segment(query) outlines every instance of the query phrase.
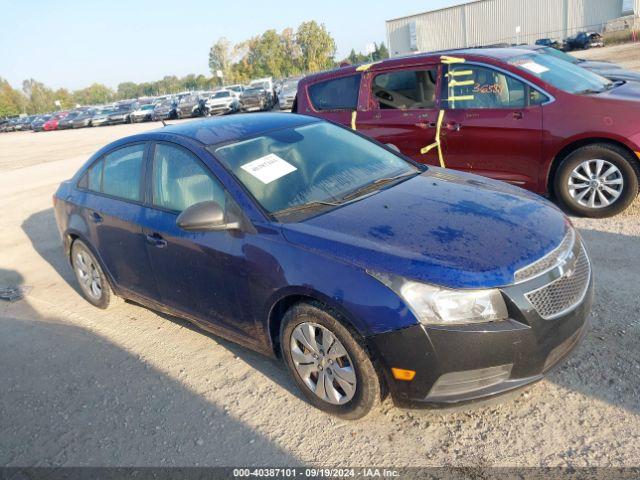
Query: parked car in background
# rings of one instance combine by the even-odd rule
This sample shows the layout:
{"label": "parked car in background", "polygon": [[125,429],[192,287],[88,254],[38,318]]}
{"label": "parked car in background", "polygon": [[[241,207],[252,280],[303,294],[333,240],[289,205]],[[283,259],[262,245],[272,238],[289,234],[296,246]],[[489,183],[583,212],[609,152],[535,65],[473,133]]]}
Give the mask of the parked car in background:
{"label": "parked car in background", "polygon": [[262,87],[266,93],[268,103],[266,109],[270,110],[274,107],[277,101],[277,95],[275,91],[274,83],[271,77],[267,77],[263,78],[257,79],[251,81],[248,88],[257,87]]}
{"label": "parked car in background", "polygon": [[93,126],[92,119],[96,114],[98,110],[94,108],[82,109],[70,122],[72,128],[78,128],[89,127]]}
{"label": "parked car in background", "polygon": [[216,115],[230,113],[234,113],[238,111],[240,107],[240,104],[238,96],[234,91],[225,89],[224,90],[220,90],[212,94],[205,102],[205,115]]}
{"label": "parked car in background", "polygon": [[137,102],[129,102],[117,104],[113,110],[108,117],[107,123],[112,125],[114,124],[131,123],[131,113],[138,107]]}
{"label": "parked car in background", "polygon": [[48,121],[44,123],[43,128],[46,131],[56,130],[58,128],[58,124],[60,120],[61,120],[67,116],[68,112],[60,112],[55,114],[48,120]]}
{"label": "parked car in background", "polygon": [[538,46],[519,46],[515,48],[535,51],[539,53],[546,53],[591,71],[612,81],[616,82],[620,81],[631,82],[640,82],[640,72],[625,69],[614,63],[603,61],[596,61],[580,59],[570,54],[561,51],[554,48]]}
{"label": "parked car in background", "polygon": [[600,48],[605,46],[604,38],[600,33],[594,32],[588,32],[587,35],[589,39],[589,48]]}
{"label": "parked car in background", "polygon": [[4,132],[12,132],[16,130],[16,125],[19,120],[18,116],[13,118],[8,118],[4,124],[3,129]]}
{"label": "parked car in background", "polygon": [[69,129],[73,128],[72,121],[78,117],[78,116],[83,112],[75,110],[77,111],[71,111],[63,118],[58,121],[58,125],[57,129],[61,130],[65,129]]}
{"label": "parked car in background", "polygon": [[168,98],[159,103],[155,105],[152,114],[152,121],[158,121],[178,118],[177,117],[177,104],[176,100],[172,98]]}
{"label": "parked car in background", "polygon": [[6,118],[0,118],[0,132],[6,132],[9,124],[10,120]]}
{"label": "parked car in background", "polygon": [[109,116],[115,111],[110,107],[106,107],[96,111],[94,115],[92,116],[91,121],[92,126],[101,126],[109,124]]}
{"label": "parked car in background", "polygon": [[26,116],[22,117],[18,117],[15,122],[14,125],[14,131],[22,131],[31,130],[31,124],[33,117],[34,116]]}
{"label": "parked car in background", "polygon": [[537,381],[575,348],[583,337],[593,295],[593,283],[588,255],[579,235],[566,217],[546,200],[509,185],[472,175],[413,164],[401,155],[337,125],[307,116],[284,114],[230,116],[178,125],[118,140],[95,153],[73,178],[61,184],[54,196],[54,212],[65,250],[85,300],[99,308],[108,308],[118,296],[188,319],[202,328],[283,361],[303,395],[317,408],[347,419],[361,418],[382,401],[387,390],[400,405],[447,406],[494,396]]}
{"label": "parked car in background", "polygon": [[244,112],[253,111],[260,111],[269,110],[272,108],[271,97],[262,85],[246,87],[245,89],[240,97],[240,110]]}
{"label": "parked car in background", "polygon": [[555,48],[559,49],[560,47],[561,49],[561,44],[557,41],[553,40],[549,38],[543,38],[545,39],[540,39],[536,40],[535,45],[540,46]]}
{"label": "parked car in background", "polygon": [[40,132],[44,130],[44,124],[51,119],[52,115],[48,114],[44,115],[40,115],[35,118],[31,125],[31,129],[36,132]]}
{"label": "parked car in background", "polygon": [[130,117],[131,122],[140,122],[149,121],[152,119],[152,115],[154,110],[154,103],[148,103],[147,104],[139,105],[136,109],[131,112]]}
{"label": "parked car in background", "polygon": [[278,105],[281,110],[291,110],[294,102],[297,91],[297,86],[300,78],[293,78],[291,79],[286,79],[282,84],[280,90],[278,94]]}
{"label": "parked car in background", "polygon": [[200,116],[204,115],[203,103],[201,103],[201,98],[200,94],[196,93],[190,93],[190,94],[183,96],[179,101],[176,108],[177,118],[186,118]]}
{"label": "parked car in background", "polygon": [[604,47],[604,41],[603,37],[599,33],[593,32],[579,32],[576,36],[570,37],[565,40],[565,50],[582,50],[590,48],[599,47]]}
{"label": "parked car in background", "polygon": [[[549,54],[512,49],[470,49],[441,54],[418,55],[379,62],[362,72],[351,66],[309,76],[298,83],[297,112],[321,117],[354,127],[360,132],[401,151],[420,163],[443,164],[448,168],[466,171],[509,182],[541,194],[551,194],[572,213],[590,217],[611,216],[627,208],[637,196],[640,169],[640,120],[637,113],[640,102],[640,87],[632,83],[618,84]],[[443,57],[454,56],[458,63],[443,63]]]}
{"label": "parked car in background", "polygon": [[233,85],[229,85],[224,87],[224,89],[233,91],[234,92],[239,96],[241,95],[245,88],[243,85],[239,84],[235,84]]}

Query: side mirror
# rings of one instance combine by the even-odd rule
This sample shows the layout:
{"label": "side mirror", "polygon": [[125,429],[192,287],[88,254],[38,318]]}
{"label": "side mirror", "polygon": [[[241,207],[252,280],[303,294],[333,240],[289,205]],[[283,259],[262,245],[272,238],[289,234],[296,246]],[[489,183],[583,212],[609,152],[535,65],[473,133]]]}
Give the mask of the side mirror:
{"label": "side mirror", "polygon": [[216,201],[206,201],[190,206],[179,215],[176,221],[177,226],[186,231],[214,231],[235,230],[240,229],[240,224],[237,220],[229,222],[222,207]]}

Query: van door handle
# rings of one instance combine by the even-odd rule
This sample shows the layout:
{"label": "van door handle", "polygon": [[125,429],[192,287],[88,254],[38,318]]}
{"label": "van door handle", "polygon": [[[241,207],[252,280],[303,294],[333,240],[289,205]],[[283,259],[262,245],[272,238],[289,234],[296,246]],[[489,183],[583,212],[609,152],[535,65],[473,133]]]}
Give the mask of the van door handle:
{"label": "van door handle", "polygon": [[456,131],[456,132],[461,130],[462,126],[460,123],[454,122],[449,122],[445,124],[446,129],[450,131]]}
{"label": "van door handle", "polygon": [[166,247],[167,243],[167,241],[163,239],[161,235],[157,233],[152,233],[154,234],[147,234],[146,236],[146,240],[149,244],[154,246],[158,248],[162,248]]}
{"label": "van door handle", "polygon": [[521,112],[513,112],[513,118],[517,120],[519,120],[523,119],[523,113]]}
{"label": "van door handle", "polygon": [[91,212],[90,215],[91,219],[94,223],[99,224],[103,222],[103,217],[102,219],[101,215],[96,212]]}

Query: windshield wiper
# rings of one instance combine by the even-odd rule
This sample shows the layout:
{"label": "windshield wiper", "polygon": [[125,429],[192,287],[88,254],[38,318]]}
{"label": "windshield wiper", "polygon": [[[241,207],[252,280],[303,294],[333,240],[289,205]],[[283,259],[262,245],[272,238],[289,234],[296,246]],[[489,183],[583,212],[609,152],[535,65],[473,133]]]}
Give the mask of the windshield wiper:
{"label": "windshield wiper", "polygon": [[607,90],[606,89],[606,88],[602,90],[591,89],[587,89],[580,91],[576,92],[577,95],[597,94],[598,94],[602,93]]}
{"label": "windshield wiper", "polygon": [[416,172],[409,172],[391,177],[387,177],[378,179],[371,183],[363,186],[349,193],[340,199],[342,202],[351,200],[359,197],[367,193],[377,189],[386,184],[388,184],[406,177],[413,176],[419,174]]}
{"label": "windshield wiper", "polygon": [[310,202],[296,205],[277,211],[272,214],[275,216],[280,216],[316,208],[323,206],[329,206],[336,207],[341,205],[341,203],[338,203],[326,201],[312,201]]}

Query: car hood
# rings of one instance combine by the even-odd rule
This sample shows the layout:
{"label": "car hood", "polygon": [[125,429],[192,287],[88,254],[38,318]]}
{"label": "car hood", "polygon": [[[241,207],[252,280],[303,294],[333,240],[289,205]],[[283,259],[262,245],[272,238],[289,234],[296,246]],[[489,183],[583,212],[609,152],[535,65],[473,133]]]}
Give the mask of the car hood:
{"label": "car hood", "polygon": [[602,61],[594,61],[586,60],[579,63],[577,65],[587,69],[602,70],[608,70],[621,69],[622,67],[614,63]]}
{"label": "car hood", "polygon": [[612,69],[610,70],[592,70],[593,72],[611,80],[615,81],[624,80],[622,81],[640,82],[640,72],[633,71],[624,69]]}
{"label": "car hood", "polygon": [[515,271],[532,263],[558,246],[567,231],[568,221],[562,212],[549,202],[522,189],[476,176],[431,167],[427,172],[366,198],[301,222],[282,224],[283,235],[291,243],[366,269],[391,273],[435,285],[452,288],[488,288],[513,284]]}
{"label": "car hood", "polygon": [[[631,101],[640,102],[640,82],[634,81],[628,81],[624,84],[602,93],[591,96],[601,100],[614,100],[627,102]],[[628,108],[630,104],[624,104],[620,103],[616,104],[611,103],[611,108],[623,108]],[[608,114],[613,114],[615,111],[609,111]]]}

